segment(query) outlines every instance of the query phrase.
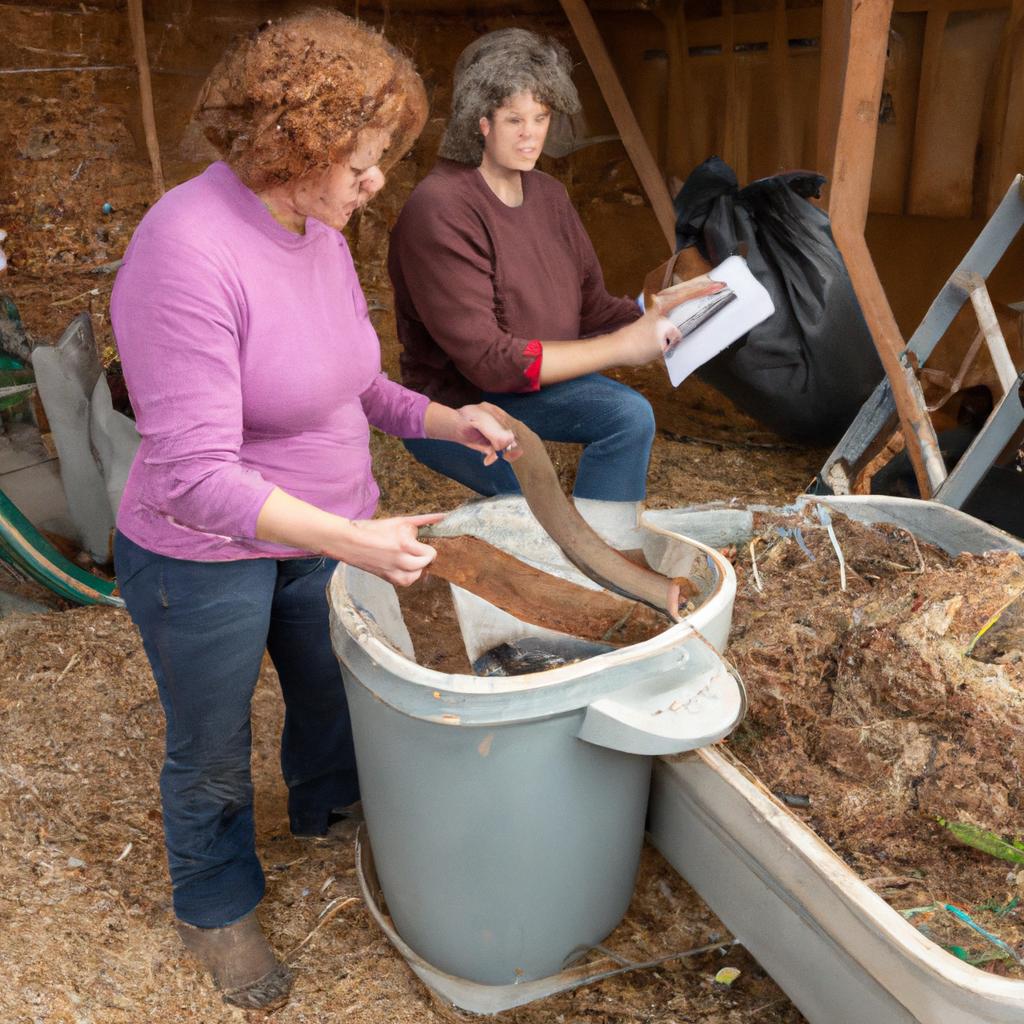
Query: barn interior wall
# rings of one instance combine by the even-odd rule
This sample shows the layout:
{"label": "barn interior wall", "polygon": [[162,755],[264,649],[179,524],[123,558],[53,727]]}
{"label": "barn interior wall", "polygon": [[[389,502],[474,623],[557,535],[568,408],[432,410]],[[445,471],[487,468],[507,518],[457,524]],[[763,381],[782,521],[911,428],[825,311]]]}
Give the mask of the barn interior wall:
{"label": "barn interior wall", "polygon": [[[0,4],[0,33],[6,40],[1,74],[0,223],[12,235],[7,247],[14,267],[44,278],[46,273],[73,273],[118,256],[152,196],[126,12],[115,4]],[[948,24],[927,102],[920,90],[926,24],[921,12],[898,13],[894,18],[886,85],[889,104],[881,123],[867,239],[901,328],[908,334],[985,220],[985,183],[999,129],[992,119],[993,92],[1017,82],[1022,61],[1020,38],[1001,42],[1007,11],[972,11]],[[684,76],[669,60],[680,24],[651,10],[597,10],[597,20],[650,147],[666,172],[678,178],[713,152],[733,162],[742,182],[794,166],[815,167],[821,9],[806,6],[789,10],[785,88],[780,88],[778,55],[758,42],[770,26],[751,4],[751,12],[735,20],[733,58],[723,57],[721,17],[693,17],[686,26]],[[431,118],[414,152],[394,171],[389,198],[376,216],[363,216],[356,230],[355,252],[368,256],[385,244],[387,229],[403,198],[433,162],[450,99],[450,69],[463,46],[480,33],[514,23],[558,35],[575,53],[588,135],[614,134],[615,128],[565,19],[555,5],[518,6],[514,17],[496,5],[428,12],[414,6],[367,8],[359,12],[412,54],[424,76],[431,102]],[[170,185],[197,173],[213,155],[205,140],[189,125],[189,115],[201,81],[233,34],[308,4],[304,2],[252,0],[145,0],[146,26],[159,137],[166,179]],[[645,271],[662,259],[664,244],[620,142],[604,140],[544,166],[566,182],[593,236],[612,288],[635,291]],[[997,301],[1024,300],[1024,239],[1016,245],[990,282]],[[33,329],[53,335],[75,306],[40,303]],[[965,72],[964,55],[983,52],[1002,77]],[[95,305],[101,339],[105,331],[103,295]]]}

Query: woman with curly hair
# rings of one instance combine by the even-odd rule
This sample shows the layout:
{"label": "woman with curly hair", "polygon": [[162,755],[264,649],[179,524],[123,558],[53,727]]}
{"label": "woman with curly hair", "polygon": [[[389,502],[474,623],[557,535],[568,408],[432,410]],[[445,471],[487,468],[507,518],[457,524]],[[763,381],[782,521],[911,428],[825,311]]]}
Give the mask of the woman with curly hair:
{"label": "woman with curly hair", "polygon": [[[568,53],[558,42],[521,29],[504,29],[479,38],[464,51],[456,65],[451,115],[440,149],[440,160],[407,201],[391,236],[389,270],[394,287],[403,381],[440,401],[478,401],[483,397],[520,419],[545,439],[584,444],[573,493],[581,515],[618,547],[635,547],[637,513],[644,494],[655,421],[649,402],[634,390],[600,374],[613,367],[643,365],[661,356],[665,344],[679,335],[657,308],[642,315],[634,301],[608,294],[594,249],[561,183],[535,169],[553,115],[569,116],[580,110]],[[510,467],[500,462],[483,467],[443,440],[409,439],[404,444],[419,461],[485,495],[519,491]],[[674,291],[670,305],[723,287],[702,278]]]}
{"label": "woman with curly hair", "polygon": [[417,539],[417,527],[440,519],[439,514],[372,520],[378,497],[368,447],[370,425],[400,437],[434,438],[469,447],[484,462],[515,442],[484,406],[447,407],[388,380],[381,372],[379,345],[341,228],[383,186],[385,170],[407,150],[421,129],[427,109],[423,86],[411,63],[378,34],[337,13],[316,11],[266,26],[230,47],[201,91],[196,117],[224,159],[163,196],[137,227],[116,282],[110,312],[142,441],[119,508],[114,558],[121,592],[143,638],[166,717],[166,755],[160,780],[165,837],[178,931],[231,1003],[245,1007],[271,1006],[287,998],[292,973],[276,958],[254,914],[265,888],[254,837],[250,720],[251,700],[265,648],[278,671],[286,712],[280,751],[292,834],[319,836],[360,797],[343,679],[330,645],[325,585],[339,560],[400,584],[413,583],[436,553]]}

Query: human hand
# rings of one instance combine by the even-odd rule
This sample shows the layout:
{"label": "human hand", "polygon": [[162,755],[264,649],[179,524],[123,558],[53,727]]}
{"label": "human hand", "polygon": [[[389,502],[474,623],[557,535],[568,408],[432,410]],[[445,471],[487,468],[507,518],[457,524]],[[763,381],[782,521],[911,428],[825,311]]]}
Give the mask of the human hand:
{"label": "human hand", "polygon": [[663,355],[671,346],[680,340],[680,332],[665,314],[687,301],[721,291],[727,286],[722,282],[712,280],[706,275],[702,275],[656,293],[648,304],[643,316],[619,331],[620,365],[637,366],[644,365]]}
{"label": "human hand", "polygon": [[407,586],[415,582],[437,554],[436,549],[418,540],[418,528],[432,524],[443,518],[445,513],[431,513],[418,515],[374,520],[361,520],[345,521],[347,527],[340,530],[336,542],[331,544],[324,553],[345,563],[370,572],[396,585]]}
{"label": "human hand", "polygon": [[679,332],[673,323],[659,312],[656,306],[653,305],[647,309],[642,317],[620,329],[612,336],[616,346],[614,365],[621,366],[642,366],[663,355],[666,350],[680,338]]}
{"label": "human hand", "polygon": [[484,465],[492,465],[500,456],[512,462],[522,454],[517,445],[508,414],[498,407],[490,403],[480,403],[455,409],[440,407],[438,413],[430,419],[430,424],[437,432],[429,435],[459,443],[484,454]]}
{"label": "human hand", "polygon": [[684,302],[718,292],[726,288],[726,284],[712,279],[705,274],[669,287],[653,295],[653,303],[658,313],[663,316]]}

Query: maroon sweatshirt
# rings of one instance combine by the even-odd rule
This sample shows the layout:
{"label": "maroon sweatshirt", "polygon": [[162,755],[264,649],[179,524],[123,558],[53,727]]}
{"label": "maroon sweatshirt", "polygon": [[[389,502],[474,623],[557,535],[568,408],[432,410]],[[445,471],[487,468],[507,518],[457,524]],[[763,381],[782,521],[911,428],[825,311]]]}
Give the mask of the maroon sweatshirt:
{"label": "maroon sweatshirt", "polygon": [[409,197],[390,236],[389,271],[394,290],[398,338],[402,344],[401,365],[403,384],[449,406],[478,401],[482,391],[503,393],[535,390],[539,346],[530,343],[539,340],[572,340],[607,333],[640,316],[636,302],[608,294],[594,249],[562,184],[538,170],[522,173],[524,203],[512,209],[496,197],[475,167],[442,159]]}

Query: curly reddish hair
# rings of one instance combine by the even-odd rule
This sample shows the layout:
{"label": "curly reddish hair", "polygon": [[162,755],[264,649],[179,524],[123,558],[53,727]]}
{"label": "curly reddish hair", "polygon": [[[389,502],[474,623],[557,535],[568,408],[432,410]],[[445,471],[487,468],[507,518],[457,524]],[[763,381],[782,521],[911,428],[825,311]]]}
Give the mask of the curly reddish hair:
{"label": "curly reddish hair", "polygon": [[250,189],[256,191],[296,178],[312,169],[347,160],[363,131],[370,129],[391,133],[391,143],[380,165],[386,170],[410,148],[425,123],[428,106],[424,86],[411,61],[376,31],[336,11],[315,9],[278,21],[268,22],[254,33],[236,39],[214,67],[201,90],[194,115],[207,138]]}

